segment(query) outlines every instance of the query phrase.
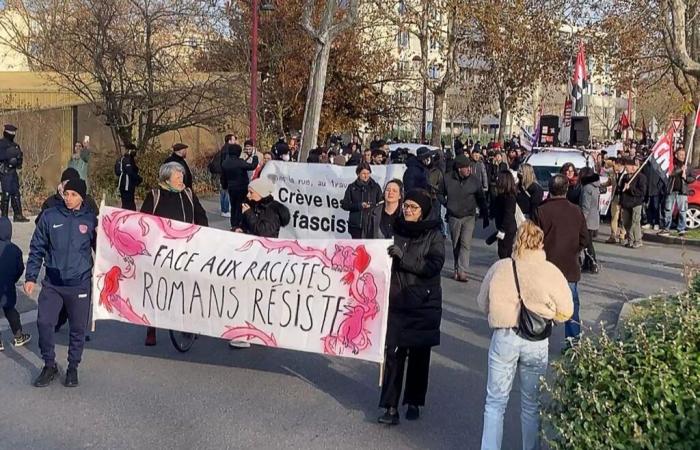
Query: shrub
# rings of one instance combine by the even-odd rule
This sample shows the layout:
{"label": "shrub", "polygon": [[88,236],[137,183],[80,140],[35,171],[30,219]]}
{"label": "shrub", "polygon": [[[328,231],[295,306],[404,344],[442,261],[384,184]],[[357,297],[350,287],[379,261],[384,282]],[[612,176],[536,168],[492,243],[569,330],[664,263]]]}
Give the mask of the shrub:
{"label": "shrub", "polygon": [[544,390],[552,397],[543,412],[550,446],[556,449],[700,449],[700,313],[700,280],[696,280],[689,292],[680,295],[650,300],[637,310],[624,326],[619,337],[612,339],[605,332],[594,338],[583,338],[579,345],[553,364],[554,381],[544,383]]}

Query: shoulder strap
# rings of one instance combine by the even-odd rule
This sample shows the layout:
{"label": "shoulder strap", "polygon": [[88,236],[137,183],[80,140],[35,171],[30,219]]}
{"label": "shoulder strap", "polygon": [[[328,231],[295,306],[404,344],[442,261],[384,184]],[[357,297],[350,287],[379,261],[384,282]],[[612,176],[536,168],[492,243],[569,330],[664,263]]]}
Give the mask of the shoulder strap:
{"label": "shoulder strap", "polygon": [[511,258],[514,277],[516,288],[518,295],[520,303],[523,304],[523,300],[521,294],[519,280],[517,272],[516,264],[515,259]]}
{"label": "shoulder strap", "polygon": [[195,210],[194,206],[193,197],[193,193],[191,189],[186,187],[184,191],[191,205],[192,209],[192,223],[194,223]]}
{"label": "shoulder strap", "polygon": [[160,197],[160,190],[156,188],[152,190],[153,200],[153,210],[152,212],[155,216],[156,209],[158,205]]}

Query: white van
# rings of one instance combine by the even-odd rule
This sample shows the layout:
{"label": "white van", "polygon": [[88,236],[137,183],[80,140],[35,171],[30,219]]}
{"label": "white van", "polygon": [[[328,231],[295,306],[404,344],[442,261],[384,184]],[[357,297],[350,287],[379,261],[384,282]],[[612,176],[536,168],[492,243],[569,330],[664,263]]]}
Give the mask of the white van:
{"label": "white van", "polygon": [[[548,186],[550,178],[560,172],[561,167],[565,164],[570,162],[579,170],[585,167],[595,167],[593,156],[588,153],[576,149],[558,148],[534,148],[532,154],[524,161],[532,166],[538,182],[545,192],[545,199],[548,193]],[[608,211],[612,194],[612,187],[608,187],[607,192],[601,195],[599,205],[601,215],[606,215]],[[607,177],[601,175],[601,183],[607,182]]]}

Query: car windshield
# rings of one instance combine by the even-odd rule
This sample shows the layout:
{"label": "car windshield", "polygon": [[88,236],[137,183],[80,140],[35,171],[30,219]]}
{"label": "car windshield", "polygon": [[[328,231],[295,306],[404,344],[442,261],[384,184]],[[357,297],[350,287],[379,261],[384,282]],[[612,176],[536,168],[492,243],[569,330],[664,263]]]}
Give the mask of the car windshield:
{"label": "car windshield", "polygon": [[532,166],[538,183],[543,189],[547,190],[549,184],[550,178],[554,175],[559,173],[561,167],[553,166]]}

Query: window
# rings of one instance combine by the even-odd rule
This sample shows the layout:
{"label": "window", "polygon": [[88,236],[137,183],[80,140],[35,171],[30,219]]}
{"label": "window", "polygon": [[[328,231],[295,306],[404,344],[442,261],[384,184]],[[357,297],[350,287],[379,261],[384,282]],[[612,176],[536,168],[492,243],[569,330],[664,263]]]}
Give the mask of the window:
{"label": "window", "polygon": [[404,15],[407,11],[407,9],[405,0],[400,0],[398,4],[398,12],[400,15]]}
{"label": "window", "polygon": [[399,31],[398,36],[398,44],[399,48],[408,48],[409,46],[409,35],[408,31]]}
{"label": "window", "polygon": [[428,74],[431,79],[436,79],[440,78],[440,70],[437,66],[433,65],[431,65],[428,70]]}

